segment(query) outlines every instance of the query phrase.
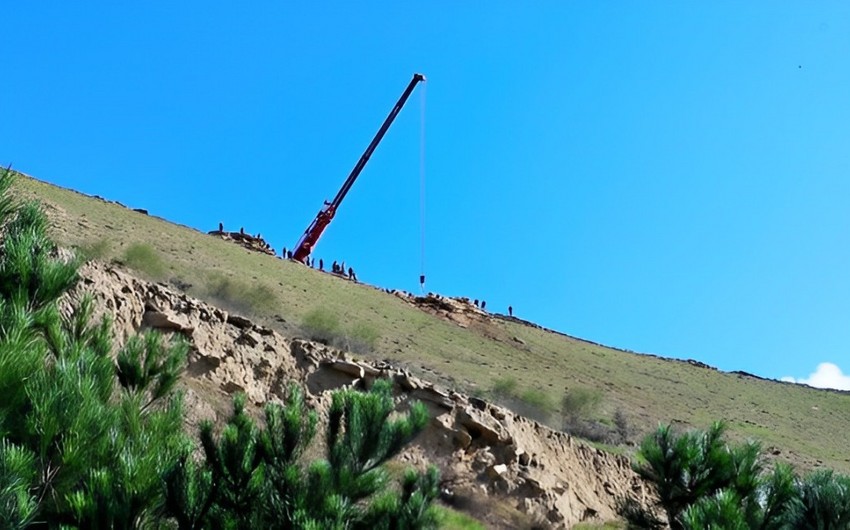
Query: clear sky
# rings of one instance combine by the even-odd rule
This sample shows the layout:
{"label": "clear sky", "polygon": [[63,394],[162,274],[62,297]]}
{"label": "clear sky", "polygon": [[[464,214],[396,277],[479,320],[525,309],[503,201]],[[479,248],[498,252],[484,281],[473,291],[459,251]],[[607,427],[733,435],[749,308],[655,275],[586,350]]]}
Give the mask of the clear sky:
{"label": "clear sky", "polygon": [[[332,198],[415,71],[426,74],[426,268],[428,290],[486,300],[488,309],[503,313],[512,304],[516,315],[570,334],[621,348],[679,358],[693,358],[725,370],[745,370],[765,377],[806,379],[823,363],[812,383],[846,386],[850,363],[850,7],[848,2],[308,2],[113,2],[0,2],[2,82],[0,86],[0,163],[61,186],[105,197],[207,232],[218,225],[262,234],[276,249],[292,248],[325,199]],[[315,256],[352,264],[362,281],[416,292],[420,270],[420,91],[419,87],[381,144],[318,245]]]}

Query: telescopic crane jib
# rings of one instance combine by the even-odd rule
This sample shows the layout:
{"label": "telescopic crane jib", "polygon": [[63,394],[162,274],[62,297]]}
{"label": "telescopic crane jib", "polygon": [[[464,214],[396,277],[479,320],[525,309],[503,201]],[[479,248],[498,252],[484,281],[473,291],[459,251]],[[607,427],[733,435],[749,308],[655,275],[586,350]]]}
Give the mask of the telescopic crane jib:
{"label": "telescopic crane jib", "polygon": [[325,201],[324,205],[302,236],[293,252],[293,259],[304,262],[311,253],[321,235],[333,218],[341,203],[370,158],[373,152],[404,105],[415,87],[420,81],[425,81],[425,77],[421,74],[416,73],[385,120],[375,136],[362,155],[332,202]]}

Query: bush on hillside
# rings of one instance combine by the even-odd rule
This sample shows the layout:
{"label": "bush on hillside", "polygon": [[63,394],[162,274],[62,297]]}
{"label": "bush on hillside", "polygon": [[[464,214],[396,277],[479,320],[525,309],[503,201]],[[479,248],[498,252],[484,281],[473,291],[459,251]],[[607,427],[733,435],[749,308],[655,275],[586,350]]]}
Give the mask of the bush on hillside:
{"label": "bush on hillside", "polygon": [[79,256],[85,260],[103,260],[108,256],[111,249],[111,245],[109,241],[105,239],[100,239],[93,242],[87,242],[79,245],[76,249]]}
{"label": "bush on hillside", "polygon": [[516,396],[518,385],[516,378],[511,376],[503,376],[494,380],[490,391],[492,396],[497,399],[501,399],[512,398]]}
{"label": "bush on hillside", "polygon": [[341,326],[338,316],[324,308],[320,307],[312,310],[304,316],[302,323],[302,327],[310,340],[329,345],[333,345],[336,340],[342,335]]}
{"label": "bush on hillside", "polygon": [[348,330],[344,329],[337,315],[324,307],[318,307],[306,314],[302,321],[301,328],[309,339],[318,342],[346,351],[361,354],[367,354],[374,351],[380,338],[380,334],[377,329],[367,322],[357,322]]}
{"label": "bush on hillside", "polygon": [[579,387],[565,391],[564,395],[561,401],[561,413],[565,420],[570,422],[594,420],[597,413],[602,402],[602,391],[596,388]]}
{"label": "bush on hillside", "polygon": [[155,249],[151,245],[144,243],[132,243],[125,251],[122,256],[121,263],[137,271],[142,273],[150,278],[157,279],[161,278],[165,272],[166,268],[162,259]]}
{"label": "bush on hillside", "polygon": [[207,276],[199,288],[199,294],[227,310],[239,312],[248,315],[257,315],[271,310],[277,306],[277,298],[273,290],[263,283],[250,283],[225,276],[219,273],[212,273]]}
{"label": "bush on hillside", "polygon": [[555,405],[550,395],[544,391],[537,389],[520,389],[518,381],[513,376],[504,376],[494,380],[489,392],[495,401],[521,415],[545,423],[549,421],[555,409]]}

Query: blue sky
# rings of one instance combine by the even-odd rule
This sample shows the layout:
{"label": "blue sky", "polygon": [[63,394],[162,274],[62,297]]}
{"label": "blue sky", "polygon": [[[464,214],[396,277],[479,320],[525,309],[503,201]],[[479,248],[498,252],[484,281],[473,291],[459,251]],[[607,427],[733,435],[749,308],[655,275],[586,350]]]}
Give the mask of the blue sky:
{"label": "blue sky", "polygon": [[[415,71],[426,74],[426,271],[429,290],[487,300],[490,309],[504,312],[510,303],[518,316],[580,337],[618,347],[679,358],[694,358],[718,367],[835,386],[848,383],[841,370],[850,371],[850,210],[850,4],[843,2],[539,2],[526,9],[516,2],[347,3],[259,1],[238,8],[231,2],[5,2],[0,60],[6,78],[0,86],[0,163],[59,185],[99,195],[205,231],[218,225],[261,233],[275,248],[292,247],[325,200],[332,198]],[[416,292],[420,270],[419,187],[421,90],[417,90],[370,161],[313,255],[352,264],[363,281]],[[807,377],[825,362],[830,383]]]}

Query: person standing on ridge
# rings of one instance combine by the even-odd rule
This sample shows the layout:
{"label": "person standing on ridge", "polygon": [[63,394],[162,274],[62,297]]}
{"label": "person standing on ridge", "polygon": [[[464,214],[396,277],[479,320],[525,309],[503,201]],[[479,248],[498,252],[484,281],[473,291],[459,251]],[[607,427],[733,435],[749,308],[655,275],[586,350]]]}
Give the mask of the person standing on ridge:
{"label": "person standing on ridge", "polygon": [[509,304],[508,309],[509,316],[512,316],[513,312],[513,308]]}

